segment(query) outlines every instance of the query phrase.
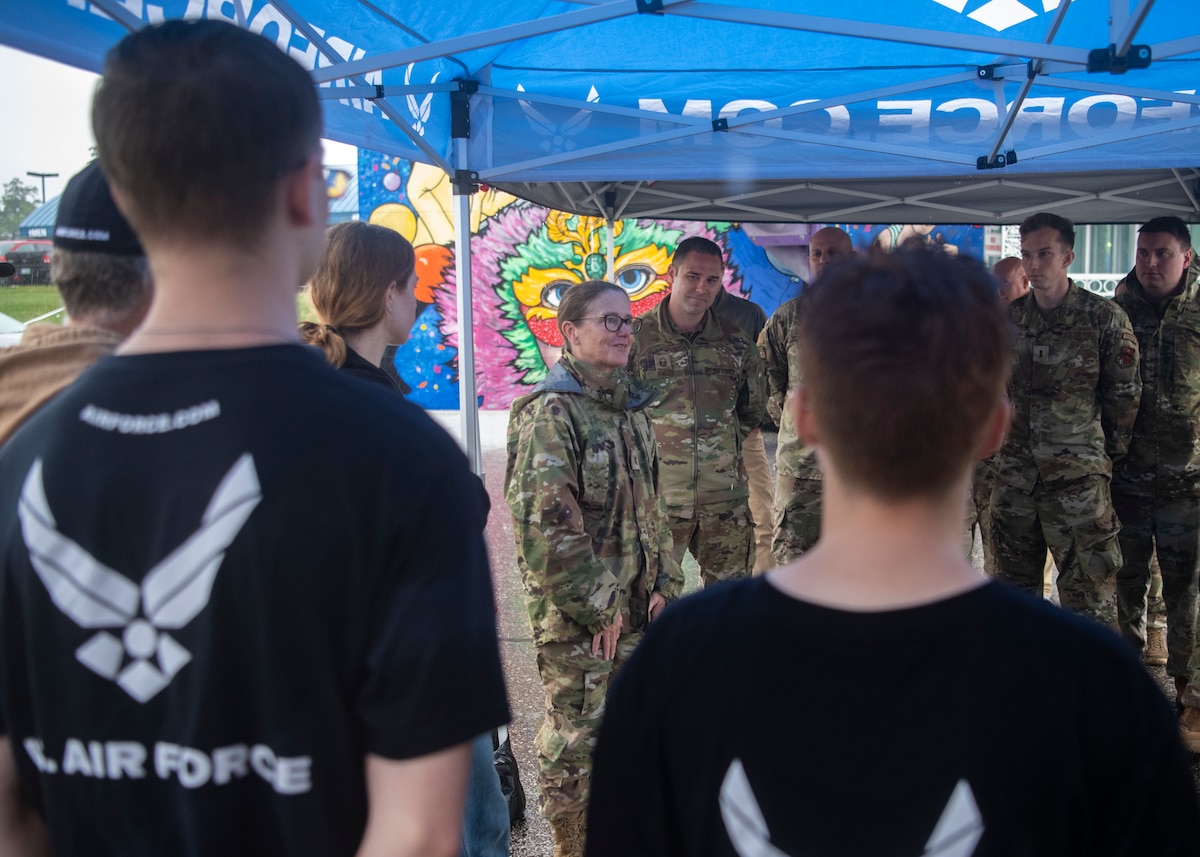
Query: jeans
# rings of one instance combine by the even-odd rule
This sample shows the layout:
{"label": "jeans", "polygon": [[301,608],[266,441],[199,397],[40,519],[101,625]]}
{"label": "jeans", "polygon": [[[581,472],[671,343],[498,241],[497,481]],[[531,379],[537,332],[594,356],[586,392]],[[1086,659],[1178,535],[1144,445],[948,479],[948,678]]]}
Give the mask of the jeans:
{"label": "jeans", "polygon": [[485,733],[472,741],[472,758],[464,816],[462,842],[462,857],[508,857],[510,833],[508,808],[501,791],[500,784],[493,761],[492,733]]}

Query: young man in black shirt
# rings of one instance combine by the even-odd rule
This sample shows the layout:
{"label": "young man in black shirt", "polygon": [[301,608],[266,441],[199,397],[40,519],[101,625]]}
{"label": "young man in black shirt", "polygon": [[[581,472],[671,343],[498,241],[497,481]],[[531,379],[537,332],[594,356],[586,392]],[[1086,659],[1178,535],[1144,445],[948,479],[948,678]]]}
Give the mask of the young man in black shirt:
{"label": "young man in black shirt", "polygon": [[656,621],[614,687],[597,746],[589,828],[591,857],[654,855],[1007,855],[1194,855],[1200,841],[1200,809],[1170,707],[1127,645],[1104,628],[983,577],[963,557],[960,531],[972,462],[998,448],[1011,416],[1005,388],[1010,351],[1009,332],[991,280],[976,262],[923,251],[903,251],[879,259],[849,261],[807,290],[800,334],[803,385],[793,398],[797,432],[818,451],[826,486],[820,542],[802,558],[761,578],[716,588],[684,600]]}
{"label": "young man in black shirt", "polygon": [[110,52],[92,111],[100,162],[120,207],[141,238],[156,279],[156,297],[143,327],[21,428],[0,454],[0,851],[76,855],[456,855],[471,738],[509,719],[499,664],[478,486],[457,446],[424,413],[390,393],[347,381],[298,340],[295,293],[316,267],[326,220],[318,100],[309,75],[271,42],[225,23],[172,21],[131,34]]}

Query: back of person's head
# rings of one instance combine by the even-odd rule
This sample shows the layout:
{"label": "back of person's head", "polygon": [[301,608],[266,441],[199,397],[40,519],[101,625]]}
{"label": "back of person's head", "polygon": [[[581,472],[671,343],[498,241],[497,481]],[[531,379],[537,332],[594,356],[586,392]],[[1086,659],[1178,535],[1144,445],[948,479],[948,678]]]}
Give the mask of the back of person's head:
{"label": "back of person's head", "polygon": [[699,236],[694,236],[686,239],[677,246],[670,263],[671,267],[678,267],[686,257],[693,253],[697,253],[702,255],[715,256],[723,262],[724,258],[719,245],[709,239]]}
{"label": "back of person's head", "polygon": [[626,291],[613,283],[601,280],[590,280],[572,286],[564,291],[557,313],[557,325],[563,340],[563,349],[570,354],[571,350],[570,343],[563,329],[565,322],[577,325],[591,314],[590,307],[599,296],[607,292],[616,292],[628,296]]}
{"label": "back of person's head", "polygon": [[1151,219],[1137,230],[1142,234],[1169,234],[1179,242],[1181,251],[1185,252],[1192,248],[1191,236],[1187,224],[1180,218],[1173,216],[1162,216]]}
{"label": "back of person's head", "polygon": [[385,314],[387,290],[394,281],[400,289],[407,288],[415,267],[415,254],[412,245],[397,231],[363,221],[348,221],[328,229],[323,253],[309,288],[309,297],[321,323],[304,322],[300,326],[301,339],[322,349],[329,363],[336,367],[342,366],[346,358],[345,336],[372,328],[382,320]]}
{"label": "back of person's head", "polygon": [[194,241],[252,248],[264,230],[278,197],[280,180],[318,154],[322,117],[312,80],[300,65],[263,37],[224,22],[172,20],[129,34],[109,52],[91,112],[99,159],[135,229],[146,244]]}
{"label": "back of person's head", "polygon": [[833,268],[802,293],[799,331],[800,357],[807,404],[815,420],[821,448],[849,487],[891,501],[939,495],[963,476],[982,443],[1005,391],[1012,338],[1003,307],[996,299],[992,277],[978,261],[918,248],[869,259],[849,259]]}
{"label": "back of person's head", "polygon": [[149,268],[138,238],[117,208],[97,162],[93,162],[70,179],[60,198],[53,235],[51,278],[61,294],[69,319],[77,323],[85,323],[127,333],[140,323],[148,308],[152,290]]}
{"label": "back of person's head", "polygon": [[1055,229],[1059,234],[1060,239],[1067,249],[1073,249],[1075,237],[1075,231],[1072,221],[1064,217],[1048,212],[1041,212],[1028,217],[1020,224],[1019,234],[1022,239],[1035,232],[1045,228]]}

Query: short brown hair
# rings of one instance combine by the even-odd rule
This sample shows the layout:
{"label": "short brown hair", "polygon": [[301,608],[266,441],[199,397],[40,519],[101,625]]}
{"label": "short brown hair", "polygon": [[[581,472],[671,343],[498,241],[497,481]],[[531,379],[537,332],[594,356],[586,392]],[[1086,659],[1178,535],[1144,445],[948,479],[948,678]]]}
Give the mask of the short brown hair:
{"label": "short brown hair", "polygon": [[188,236],[205,241],[217,240],[249,248],[260,238],[283,177],[305,164],[318,151],[322,119],[313,81],[300,65],[269,40],[225,22],[172,20],[129,34],[109,52],[92,108],[92,120],[101,168],[120,197],[126,216],[144,242]]}
{"label": "short brown hair", "polygon": [[571,352],[570,345],[563,330],[563,324],[567,322],[578,325],[588,314],[591,304],[603,293],[613,291],[628,297],[628,292],[611,282],[600,280],[589,280],[569,287],[564,291],[558,308],[557,321],[559,331],[563,339],[563,349],[569,353]]}
{"label": "short brown hair", "polygon": [[940,494],[961,477],[983,438],[987,420],[1004,393],[1009,368],[1011,333],[1003,308],[996,299],[992,278],[979,262],[926,249],[905,249],[873,259],[848,259],[803,291],[798,335],[804,384],[824,449],[848,483],[888,500]]}
{"label": "short brown hair", "polygon": [[684,240],[677,246],[670,263],[670,267],[678,267],[688,255],[694,253],[717,257],[724,265],[724,258],[720,246],[711,240],[700,236],[693,236]]}
{"label": "short brown hair", "polygon": [[304,341],[322,348],[328,361],[335,367],[343,366],[346,356],[345,334],[370,329],[384,317],[386,291],[393,281],[402,289],[406,287],[416,265],[414,248],[403,236],[391,229],[363,221],[350,221],[333,226],[328,232],[322,256],[309,288],[309,297],[321,323],[305,322],[299,327]]}
{"label": "short brown hair", "polygon": [[1075,231],[1072,221],[1062,216],[1047,212],[1041,212],[1028,217],[1019,225],[1019,234],[1022,239],[1031,233],[1044,228],[1051,228],[1059,233],[1060,239],[1068,249],[1073,249],[1075,238]]}

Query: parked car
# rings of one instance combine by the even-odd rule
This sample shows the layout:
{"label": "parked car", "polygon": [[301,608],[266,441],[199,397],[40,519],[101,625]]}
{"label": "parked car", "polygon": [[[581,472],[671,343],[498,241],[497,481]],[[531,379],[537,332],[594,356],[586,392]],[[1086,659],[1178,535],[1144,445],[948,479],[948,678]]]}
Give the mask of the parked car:
{"label": "parked car", "polygon": [[52,247],[52,241],[44,239],[14,239],[0,242],[0,262],[10,262],[17,270],[11,277],[0,279],[0,285],[50,284],[50,263]]}

